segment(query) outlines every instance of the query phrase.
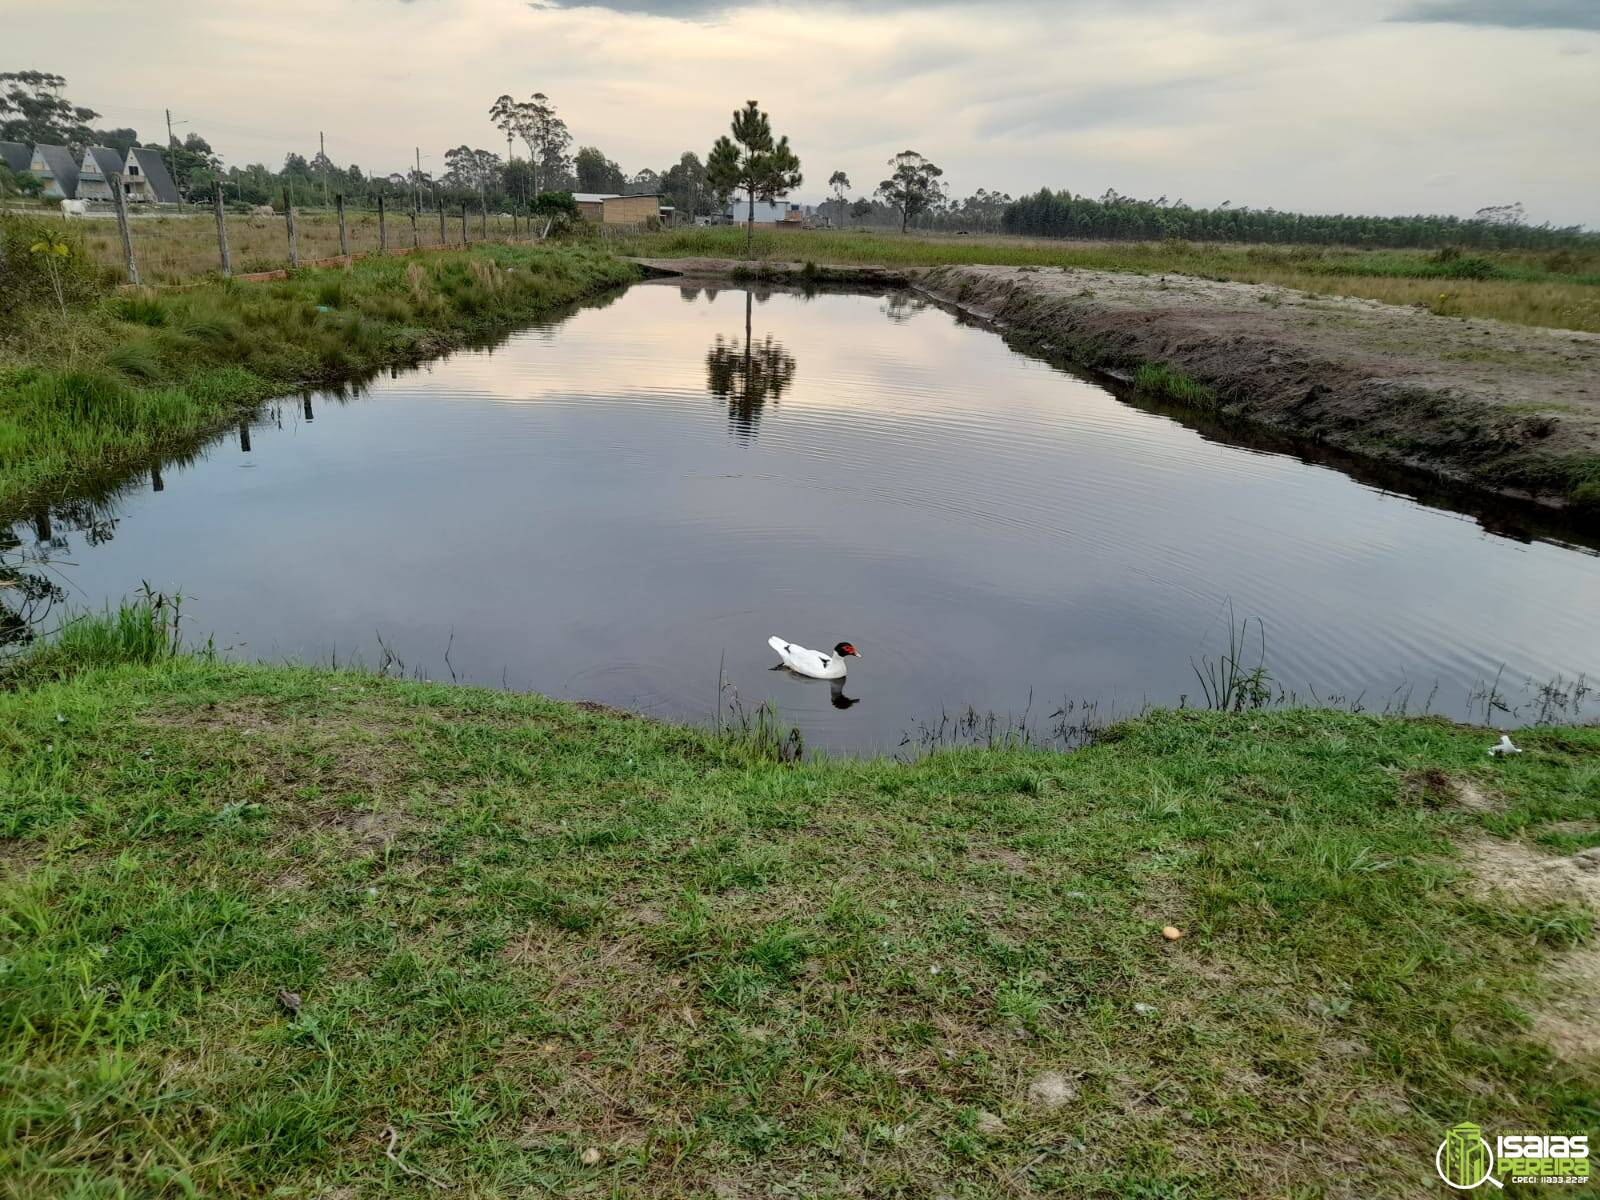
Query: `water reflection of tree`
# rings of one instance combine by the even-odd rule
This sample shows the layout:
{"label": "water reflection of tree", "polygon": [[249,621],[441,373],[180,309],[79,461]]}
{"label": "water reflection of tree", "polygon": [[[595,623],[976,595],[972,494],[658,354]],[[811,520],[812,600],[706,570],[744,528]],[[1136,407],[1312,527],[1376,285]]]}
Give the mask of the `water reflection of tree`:
{"label": "water reflection of tree", "polygon": [[68,533],[80,533],[86,546],[94,547],[112,539],[119,521],[112,505],[91,499],[76,499],[37,509],[30,517],[12,524],[0,524],[0,662],[35,639],[52,608],[68,597],[58,578],[56,564],[70,547]]}
{"label": "water reflection of tree", "polygon": [[729,421],[736,435],[745,441],[753,437],[767,401],[776,402],[792,383],[796,372],[796,360],[769,333],[761,343],[754,342],[751,326],[754,295],[746,291],[744,345],[719,335],[706,357],[708,392],[728,403]]}
{"label": "water reflection of tree", "polygon": [[881,311],[894,323],[903,324],[928,307],[928,301],[908,291],[891,291],[885,298]]}
{"label": "water reflection of tree", "polygon": [[42,621],[52,606],[65,599],[65,589],[47,574],[50,552],[55,538],[28,547],[13,527],[0,527],[0,662],[33,640]]}

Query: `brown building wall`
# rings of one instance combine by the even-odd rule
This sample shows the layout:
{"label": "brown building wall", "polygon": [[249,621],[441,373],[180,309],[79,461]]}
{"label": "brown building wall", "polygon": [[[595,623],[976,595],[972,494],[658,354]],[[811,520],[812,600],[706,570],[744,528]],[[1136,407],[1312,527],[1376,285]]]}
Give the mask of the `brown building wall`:
{"label": "brown building wall", "polygon": [[595,202],[577,202],[577,207],[579,214],[583,219],[596,222],[602,222],[604,215],[604,202],[597,201]]}
{"label": "brown building wall", "polygon": [[655,196],[625,196],[607,199],[603,203],[603,223],[608,224],[620,224],[629,225],[640,224],[659,218],[660,198]]}

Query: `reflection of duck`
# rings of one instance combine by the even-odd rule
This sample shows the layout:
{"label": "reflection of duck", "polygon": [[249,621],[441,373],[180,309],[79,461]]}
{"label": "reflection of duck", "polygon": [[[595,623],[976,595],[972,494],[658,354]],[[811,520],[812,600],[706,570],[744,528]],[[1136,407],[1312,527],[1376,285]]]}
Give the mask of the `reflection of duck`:
{"label": "reflection of duck", "polygon": [[[846,679],[841,662],[840,674],[826,680],[830,685],[830,698],[832,706],[841,710],[848,709],[862,702],[860,697],[852,697],[845,695]],[[788,656],[780,649],[780,656],[786,660],[773,666],[770,670],[787,672],[792,675],[796,673],[787,660]],[[840,643],[841,646],[849,647],[850,653],[860,657],[848,643]],[[773,638],[770,643],[777,649],[781,639]],[[816,653],[792,646],[792,650],[799,650],[806,654]]]}
{"label": "reflection of duck", "polygon": [[831,654],[814,651],[774,636],[769,639],[769,645],[778,653],[783,665],[799,674],[815,679],[841,680],[846,676],[847,670],[845,659],[850,656],[860,657],[858,651],[848,642],[837,643]]}

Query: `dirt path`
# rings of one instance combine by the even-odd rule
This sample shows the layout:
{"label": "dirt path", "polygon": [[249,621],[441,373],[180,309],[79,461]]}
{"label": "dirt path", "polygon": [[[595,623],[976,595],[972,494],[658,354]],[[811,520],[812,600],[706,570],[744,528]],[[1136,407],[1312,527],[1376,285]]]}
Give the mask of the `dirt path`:
{"label": "dirt path", "polygon": [[1222,416],[1259,423],[1381,461],[1400,463],[1494,492],[1600,513],[1600,335],[1445,316],[1356,298],[1321,296],[1270,285],[1212,281],[1184,276],[1138,276],[1071,268],[943,267],[920,273],[915,285],[933,296],[1093,367],[1128,373],[1145,364],[1160,364],[1205,385],[1212,395],[1188,401]]}

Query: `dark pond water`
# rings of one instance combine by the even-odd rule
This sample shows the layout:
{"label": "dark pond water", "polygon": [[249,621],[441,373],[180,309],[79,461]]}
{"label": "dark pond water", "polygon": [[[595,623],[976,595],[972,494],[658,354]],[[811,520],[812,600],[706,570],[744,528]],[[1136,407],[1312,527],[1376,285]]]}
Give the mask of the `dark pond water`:
{"label": "dark pond water", "polygon": [[[13,554],[48,555],[71,604],[96,606],[149,585],[185,593],[191,630],[246,658],[381,662],[380,637],[410,672],[599,700],[673,718],[710,720],[720,664],[746,709],[768,700],[817,747],[884,752],[969,706],[1046,729],[1063,701],[1092,701],[1103,716],[1202,695],[1191,664],[1227,651],[1230,609],[1265,625],[1267,665],[1281,689],[1381,708],[1399,698],[1454,716],[1484,716],[1483,686],[1495,682],[1522,721],[1538,714],[1533,683],[1600,672],[1600,558],[1580,548],[1497,536],[1472,519],[1359,483],[1336,470],[1211,439],[1173,419],[1124,404],[1102,387],[1015,352],[994,334],[903,298],[642,286],[555,323],[369,386],[360,396],[286,400],[255,424],[109,502],[69,506],[14,527]],[[773,633],[819,648],[850,639],[861,650],[838,708],[828,686],[769,671]]]}

